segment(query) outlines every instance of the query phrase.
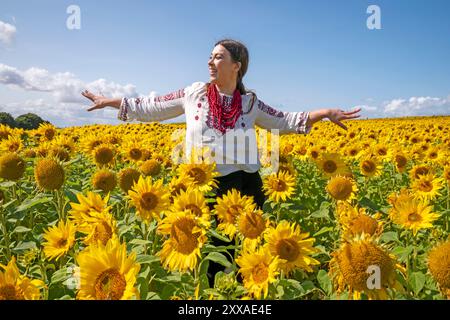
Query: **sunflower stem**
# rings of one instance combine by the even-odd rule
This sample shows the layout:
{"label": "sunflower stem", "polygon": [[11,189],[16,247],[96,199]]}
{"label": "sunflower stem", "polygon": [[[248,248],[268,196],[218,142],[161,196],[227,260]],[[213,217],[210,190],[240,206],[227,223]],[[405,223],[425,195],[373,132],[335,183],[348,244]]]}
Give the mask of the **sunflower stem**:
{"label": "sunflower stem", "polygon": [[142,219],[141,226],[141,235],[143,240],[147,239],[146,238],[147,233],[146,232],[146,222],[143,220]]}
{"label": "sunflower stem", "polygon": [[54,199],[56,199],[56,208],[58,216],[58,219],[62,221],[65,219],[64,206],[64,196],[61,190],[59,189],[60,190],[55,190],[53,191]]}
{"label": "sunflower stem", "polygon": [[58,193],[60,197],[60,204],[61,216],[64,221],[66,219],[65,212],[65,199],[63,187],[61,187],[58,191]]}
{"label": "sunflower stem", "polygon": [[380,184],[378,184],[378,188],[377,186],[379,196],[380,198],[380,204],[382,203],[384,199],[383,196],[381,189]]}
{"label": "sunflower stem", "polygon": [[337,200],[333,198],[331,202],[331,207],[333,215],[335,219],[335,222],[338,223],[339,223],[339,216],[337,210]]}
{"label": "sunflower stem", "polygon": [[235,236],[235,244],[234,255],[233,264],[235,268],[236,266],[236,261],[238,253],[238,249],[240,240],[238,236],[236,234]]}
{"label": "sunflower stem", "polygon": [[156,227],[153,231],[153,235],[151,251],[151,255],[154,255],[155,253],[158,241],[157,229]]}
{"label": "sunflower stem", "polygon": [[367,186],[367,184],[368,178],[366,177],[364,177],[364,193],[367,198],[368,191]]}
{"label": "sunflower stem", "polygon": [[48,300],[48,289],[46,284],[47,284],[47,272],[45,264],[45,260],[43,259],[41,259],[40,270],[41,268],[42,281],[43,281],[45,285],[43,291],[44,289],[44,293],[43,298],[44,300]]}
{"label": "sunflower stem", "polygon": [[281,207],[279,203],[276,203],[276,222],[278,223],[280,222],[281,214]]}
{"label": "sunflower stem", "polygon": [[17,195],[16,184],[15,182],[12,186],[11,191],[12,189],[12,197],[13,199],[17,199]]}
{"label": "sunflower stem", "polygon": [[0,221],[2,226],[2,230],[3,236],[5,240],[6,254],[6,256],[8,260],[8,262],[11,258],[10,240],[9,235],[6,224],[7,220],[6,219],[6,215],[3,209],[3,206],[0,206],[0,216],[1,220]]}
{"label": "sunflower stem", "polygon": [[196,287],[198,285],[199,281],[198,272],[199,274],[198,269],[199,268],[193,268],[194,283],[194,287]]}

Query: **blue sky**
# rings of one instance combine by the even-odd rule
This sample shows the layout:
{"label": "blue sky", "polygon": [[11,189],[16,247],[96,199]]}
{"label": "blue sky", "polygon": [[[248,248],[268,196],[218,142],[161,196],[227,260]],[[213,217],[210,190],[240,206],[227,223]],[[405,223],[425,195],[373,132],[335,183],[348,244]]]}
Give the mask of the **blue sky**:
{"label": "blue sky", "polygon": [[[255,90],[260,99],[283,111],[298,111],[337,107],[348,109],[363,105],[363,118],[415,115],[450,114],[450,18],[450,0],[364,0],[270,1],[266,0],[118,1],[37,1],[1,0],[0,7],[0,109],[16,115],[32,111],[60,126],[94,123],[117,123],[114,109],[87,113],[88,104],[77,92],[86,87],[113,95],[146,95],[153,91],[162,94],[187,86],[194,81],[208,81],[207,60],[215,42],[225,36],[245,42],[250,52],[250,66],[244,81],[247,87]],[[66,26],[67,6],[77,4],[81,11],[81,30],[69,30]],[[379,5],[381,12],[381,30],[369,30],[366,25],[368,5]]]}

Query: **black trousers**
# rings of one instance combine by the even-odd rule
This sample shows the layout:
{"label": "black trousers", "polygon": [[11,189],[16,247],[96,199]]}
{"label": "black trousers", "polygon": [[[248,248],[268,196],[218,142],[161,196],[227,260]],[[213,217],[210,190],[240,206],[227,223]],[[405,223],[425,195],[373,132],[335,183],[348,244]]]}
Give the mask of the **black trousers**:
{"label": "black trousers", "polygon": [[[249,173],[241,170],[215,179],[218,181],[218,187],[215,191],[217,197],[221,197],[233,188],[240,191],[241,195],[253,196],[254,201],[258,209],[262,209],[264,203],[266,199],[263,190],[263,185],[261,177],[258,171],[253,173]],[[223,266],[217,263],[210,261],[207,275],[209,281],[210,287],[214,287],[214,279],[216,273],[225,269]],[[231,244],[216,238],[212,238],[212,244],[215,246],[226,246]],[[214,203],[208,203],[211,210],[214,208]],[[234,256],[234,250],[228,250],[231,256]],[[216,223],[219,223],[216,216]]]}

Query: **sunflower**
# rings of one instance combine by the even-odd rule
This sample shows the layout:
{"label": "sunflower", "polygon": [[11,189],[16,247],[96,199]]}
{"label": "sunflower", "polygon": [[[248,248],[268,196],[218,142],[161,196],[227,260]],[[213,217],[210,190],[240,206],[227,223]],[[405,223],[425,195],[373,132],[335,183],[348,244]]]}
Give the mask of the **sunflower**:
{"label": "sunflower", "polygon": [[116,152],[114,146],[109,144],[104,143],[95,147],[93,151],[92,152],[92,157],[97,166],[107,166],[111,165],[114,161]]}
{"label": "sunflower", "polygon": [[4,152],[18,152],[23,148],[23,144],[21,139],[20,136],[12,135],[11,135],[6,139],[2,140],[0,143],[0,150]]}
{"label": "sunflower", "polygon": [[[41,298],[40,289],[44,287],[44,283],[40,280],[32,280],[25,276],[21,275],[19,270],[16,264],[16,259],[17,258],[13,257],[6,266],[1,264],[0,265],[0,300],[38,300]],[[2,269],[5,271],[1,271]]]}
{"label": "sunflower", "polygon": [[326,177],[332,177],[338,175],[349,175],[350,171],[344,161],[338,153],[322,153],[316,163],[318,167],[321,171]]}
{"label": "sunflower", "polygon": [[36,153],[36,155],[42,158],[43,158],[47,157],[50,153],[52,148],[52,144],[48,142],[43,142],[45,143],[42,143],[34,149]]}
{"label": "sunflower", "polygon": [[71,154],[76,151],[75,144],[75,143],[72,137],[71,136],[59,135],[61,136],[57,136],[53,141],[54,145],[56,145],[62,147],[70,154]]}
{"label": "sunflower", "polygon": [[198,264],[198,259],[201,255],[200,250],[207,240],[206,231],[199,223],[197,217],[188,210],[175,212],[168,212],[166,217],[162,220],[158,227],[158,232],[169,237],[164,243],[160,252],[157,253],[164,267],[172,271],[186,272],[188,270],[194,270]]}
{"label": "sunflower", "polygon": [[425,160],[434,163],[439,163],[443,158],[445,156],[443,151],[442,151],[440,147],[435,146],[431,146],[425,153]]}
{"label": "sunflower", "polygon": [[70,160],[70,154],[64,147],[53,145],[49,151],[48,155],[57,159],[62,162],[66,162]]}
{"label": "sunflower", "polygon": [[78,231],[85,233],[90,233],[91,229],[91,225],[87,222],[89,218],[94,216],[96,212],[97,214],[105,210],[109,210],[110,208],[108,205],[109,197],[108,193],[103,200],[100,194],[89,191],[86,196],[80,193],[76,194],[77,199],[79,203],[71,202],[70,201],[71,209],[69,212],[69,217],[75,224]]}
{"label": "sunflower", "polygon": [[357,190],[356,185],[350,178],[341,176],[335,176],[330,179],[326,187],[327,192],[329,193],[331,197],[337,200],[345,201],[349,201],[354,198]]}
{"label": "sunflower", "polygon": [[84,223],[84,227],[78,231],[86,233],[87,235],[84,239],[84,243],[88,245],[95,244],[100,242],[104,245],[117,234],[117,224],[114,218],[107,208],[100,212],[95,211],[91,211],[89,215],[85,215]]}
{"label": "sunflower", "polygon": [[24,175],[26,163],[20,156],[15,153],[8,152],[0,156],[0,178],[8,180],[16,181],[20,179]]}
{"label": "sunflower", "polygon": [[299,225],[283,220],[274,228],[270,228],[267,234],[265,235],[266,245],[269,249],[272,256],[277,256],[280,260],[278,265],[279,269],[288,274],[295,269],[299,268],[311,272],[313,271],[311,266],[319,264],[320,262],[309,256],[319,251],[312,246],[315,240],[314,238],[309,238],[309,233],[301,233]]}
{"label": "sunflower", "polygon": [[139,178],[141,175],[139,171],[133,168],[129,167],[121,170],[118,175],[119,185],[122,191],[126,193],[131,189],[136,182],[138,182]]}
{"label": "sunflower", "polygon": [[131,201],[132,205],[137,208],[137,213],[145,222],[149,222],[153,219],[160,220],[160,214],[169,207],[170,203],[169,198],[169,194],[163,186],[163,181],[162,179],[152,182],[151,177],[146,177],[144,178],[141,176],[138,181],[128,193],[128,197]]}
{"label": "sunflower", "polygon": [[416,135],[412,135],[409,140],[412,144],[418,144],[422,141],[422,137],[418,136],[420,135],[414,134]]}
{"label": "sunflower", "polygon": [[45,158],[37,161],[34,170],[34,174],[37,185],[42,189],[51,191],[52,190],[59,190],[64,183],[65,178],[65,174],[63,166],[57,159],[53,158]]}
{"label": "sunflower", "polygon": [[166,167],[170,167],[171,165],[171,161],[169,157],[165,156],[160,152],[154,152],[150,158],[156,160]]}
{"label": "sunflower", "polygon": [[246,212],[250,212],[255,210],[256,206],[253,200],[253,197],[247,196],[246,195],[242,196],[240,192],[233,188],[221,197],[217,197],[217,203],[214,207],[220,223],[217,227],[217,230],[223,231],[223,233],[231,238],[233,238],[237,230],[236,227],[236,223],[240,215]]}
{"label": "sunflower", "polygon": [[120,136],[114,133],[110,133],[105,136],[105,141],[110,144],[115,145],[116,145],[120,144],[122,140]]}
{"label": "sunflower", "polygon": [[310,157],[314,160],[318,159],[321,153],[321,150],[319,146],[311,146],[313,147],[309,148],[308,153],[309,157]]}
{"label": "sunflower", "polygon": [[42,123],[37,130],[40,135],[41,135],[41,139],[43,139],[43,141],[51,141],[55,136],[57,131],[56,127],[49,123]]}
{"label": "sunflower", "polygon": [[421,199],[428,200],[432,200],[441,195],[439,191],[443,186],[443,179],[435,177],[432,173],[428,173],[430,174],[420,175],[418,179],[415,179],[412,183],[411,188],[417,197]]}
{"label": "sunflower", "polygon": [[410,171],[410,175],[411,179],[420,179],[418,178],[422,175],[425,175],[431,173],[433,173],[433,169],[430,166],[426,165],[415,165]]}
{"label": "sunflower", "polygon": [[428,261],[428,269],[431,274],[435,280],[439,285],[440,289],[444,292],[450,292],[450,241],[446,241],[432,248],[428,254],[427,263]]}
{"label": "sunflower", "polygon": [[394,159],[395,165],[398,172],[403,173],[406,169],[406,167],[408,163],[408,159],[406,155],[404,153],[400,152],[396,152],[393,159]]}
{"label": "sunflower", "polygon": [[295,158],[303,161],[307,159],[308,158],[307,151],[308,151],[306,145],[303,143],[297,143],[294,147],[294,149],[292,153]]}
{"label": "sunflower", "polygon": [[267,195],[271,201],[276,202],[286,201],[287,199],[292,197],[295,191],[295,178],[291,175],[284,171],[277,173],[273,173],[264,179],[263,188],[265,195]]}
{"label": "sunflower", "polygon": [[371,177],[378,176],[381,174],[382,168],[377,159],[378,158],[372,157],[365,157],[360,160],[360,170],[363,175],[367,177]]}
{"label": "sunflower", "polygon": [[[343,242],[340,248],[331,254],[332,258],[330,262],[330,274],[337,292],[340,293],[347,289],[354,299],[361,299],[361,293],[365,293],[370,299],[388,299],[388,289],[395,289],[403,293],[404,290],[397,278],[397,274],[396,270],[402,268],[396,264],[395,257],[371,239],[362,236],[355,238],[348,242]],[[371,271],[374,266],[379,270],[380,274],[379,283],[380,281],[380,287],[371,288],[370,277],[372,276]]]}
{"label": "sunflower", "polygon": [[267,231],[270,224],[270,220],[263,218],[263,210],[256,210],[252,211],[245,211],[237,217],[236,226],[238,233],[244,238],[243,247],[256,247],[261,241],[264,237],[265,232]]}
{"label": "sunflower", "polygon": [[177,211],[183,211],[187,210],[194,214],[199,221],[204,227],[208,228],[210,225],[210,213],[209,208],[203,195],[199,190],[193,188],[189,188],[185,191],[181,190],[179,194],[173,198],[173,204],[171,210],[176,212]]}
{"label": "sunflower", "polygon": [[80,142],[80,149],[87,155],[91,155],[95,148],[100,145],[104,143],[104,139],[92,133],[85,133],[83,137]]}
{"label": "sunflower", "polygon": [[8,126],[0,123],[0,141],[1,141],[8,138],[11,134],[12,136],[12,128],[11,128]]}
{"label": "sunflower", "polygon": [[382,160],[385,160],[391,157],[391,151],[388,147],[388,143],[379,143],[374,146],[373,146],[372,150],[374,155]]}
{"label": "sunflower", "polygon": [[280,155],[279,159],[278,172],[283,171],[287,171],[290,175],[295,176],[296,176],[297,173],[293,163],[293,160],[291,156],[284,155]]}
{"label": "sunflower", "polygon": [[194,186],[202,192],[209,192],[214,188],[218,188],[217,182],[214,178],[220,175],[216,170],[216,166],[215,162],[203,161],[205,162],[197,161],[193,161],[195,155],[191,155],[191,161],[188,163],[184,163],[180,164],[177,170],[180,177],[188,177],[193,178],[194,182]]}
{"label": "sunflower", "polygon": [[136,261],[136,253],[127,254],[126,245],[120,243],[117,236],[108,241],[106,245],[99,243],[95,246],[89,246],[75,257],[80,269],[80,288],[77,294],[77,299],[86,300],[124,300],[131,299],[133,295],[139,298],[138,291],[134,287],[140,266]]}
{"label": "sunflower", "polygon": [[145,161],[140,165],[140,171],[146,176],[152,176],[154,177],[158,175],[161,171],[161,163],[158,161],[154,159],[150,159]]}
{"label": "sunflower", "polygon": [[22,151],[22,153],[23,157],[28,158],[35,158],[37,155],[35,150],[33,149],[26,149]]}
{"label": "sunflower", "polygon": [[414,236],[421,229],[429,228],[433,226],[432,224],[435,220],[439,218],[438,214],[432,212],[433,208],[427,203],[421,200],[412,198],[405,201],[400,202],[396,202],[394,207],[390,209],[389,215],[392,221],[397,224],[407,229],[412,229]]}
{"label": "sunflower", "polygon": [[401,203],[406,202],[414,199],[415,198],[413,194],[411,194],[410,190],[406,189],[407,188],[402,188],[399,193],[394,193],[396,192],[391,193],[388,197],[388,203],[392,205],[394,208],[397,207],[398,204],[403,204]]}
{"label": "sunflower", "polygon": [[262,296],[266,298],[268,294],[269,284],[275,282],[279,272],[277,271],[279,260],[278,256],[272,256],[268,248],[266,246],[258,249],[245,251],[236,260],[236,262],[240,267],[239,273],[242,273],[244,287],[246,288],[249,293],[258,299]]}
{"label": "sunflower", "polygon": [[194,178],[189,176],[184,176],[186,177],[173,177],[170,182],[169,185],[170,192],[172,197],[180,194],[181,191],[185,191],[190,187],[194,187],[194,182],[195,182]]}
{"label": "sunflower", "polygon": [[103,191],[104,192],[108,192],[106,193],[113,191],[117,185],[117,177],[115,172],[111,170],[107,169],[102,169],[98,171],[92,176],[92,184],[94,188],[94,189]]}
{"label": "sunflower", "polygon": [[57,225],[49,228],[45,233],[43,237],[47,241],[43,244],[45,256],[49,259],[56,259],[56,261],[67,253],[73,245],[75,241],[75,232],[76,232],[74,224],[70,221],[65,222],[60,220]]}
{"label": "sunflower", "polygon": [[339,202],[337,206],[337,210],[340,224],[342,228],[343,234],[343,239],[351,239],[357,236],[364,234],[367,236],[379,236],[382,232],[382,222],[377,220],[377,217],[373,217],[367,214],[365,208],[359,208],[351,206],[348,202]]}
{"label": "sunflower", "polygon": [[139,162],[139,161],[143,160],[144,156],[144,150],[146,147],[143,143],[142,141],[135,139],[128,139],[123,141],[121,148],[124,157],[129,160],[135,163]]}
{"label": "sunflower", "polygon": [[355,158],[358,157],[361,151],[361,146],[360,148],[359,144],[353,144],[348,146],[344,149],[344,152],[347,157]]}
{"label": "sunflower", "polygon": [[443,177],[446,181],[450,188],[450,166],[446,166],[448,167],[445,167],[443,173]]}

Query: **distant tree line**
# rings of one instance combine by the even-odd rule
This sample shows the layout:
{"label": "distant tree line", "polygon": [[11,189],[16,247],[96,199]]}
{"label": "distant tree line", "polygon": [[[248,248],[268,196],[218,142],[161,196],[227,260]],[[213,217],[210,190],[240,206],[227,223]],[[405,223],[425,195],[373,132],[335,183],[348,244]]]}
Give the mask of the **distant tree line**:
{"label": "distant tree line", "polygon": [[33,113],[29,113],[21,115],[15,118],[10,114],[6,112],[0,112],[0,124],[8,125],[12,128],[21,128],[27,130],[37,129],[42,123],[50,123],[44,120],[37,115]]}

